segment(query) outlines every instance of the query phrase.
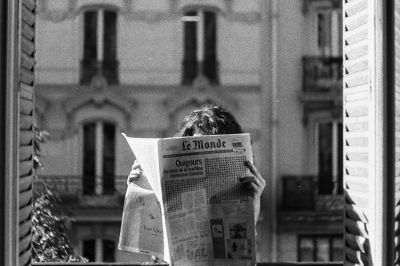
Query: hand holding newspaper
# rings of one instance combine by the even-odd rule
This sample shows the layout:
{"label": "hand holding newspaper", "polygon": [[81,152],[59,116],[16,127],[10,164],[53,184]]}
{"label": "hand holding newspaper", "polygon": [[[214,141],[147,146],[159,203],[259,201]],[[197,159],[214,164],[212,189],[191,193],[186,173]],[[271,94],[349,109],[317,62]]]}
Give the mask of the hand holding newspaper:
{"label": "hand holding newspaper", "polygon": [[155,139],[141,138],[131,138],[123,134],[143,170],[143,179],[128,185],[123,212],[119,244],[119,249],[135,252],[147,252],[176,266],[241,265],[255,265],[255,233],[254,206],[249,193],[239,181],[239,177],[249,175],[250,171],[245,165],[245,161],[253,161],[250,134],[213,135],[190,137]]}

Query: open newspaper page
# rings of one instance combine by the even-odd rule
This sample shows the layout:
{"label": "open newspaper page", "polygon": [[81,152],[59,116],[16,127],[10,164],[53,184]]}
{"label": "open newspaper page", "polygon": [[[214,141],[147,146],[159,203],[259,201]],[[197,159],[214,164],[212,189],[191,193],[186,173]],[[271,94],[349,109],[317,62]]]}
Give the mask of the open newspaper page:
{"label": "open newspaper page", "polygon": [[239,181],[239,177],[249,175],[250,171],[245,165],[246,160],[253,161],[252,151],[249,134],[239,134],[235,135],[218,135],[162,139],[159,152],[161,172],[161,181],[170,253],[172,264],[177,266],[228,265],[255,265],[255,232],[254,207],[248,192]]}
{"label": "open newspaper page", "polygon": [[165,228],[165,221],[161,204],[162,196],[159,172],[158,151],[159,139],[130,138],[123,134],[132,150],[136,158],[139,162],[143,170],[143,176],[128,185],[126,193],[120,232],[119,245],[119,249],[133,252],[140,252],[147,253],[169,262],[169,255],[168,246]]}

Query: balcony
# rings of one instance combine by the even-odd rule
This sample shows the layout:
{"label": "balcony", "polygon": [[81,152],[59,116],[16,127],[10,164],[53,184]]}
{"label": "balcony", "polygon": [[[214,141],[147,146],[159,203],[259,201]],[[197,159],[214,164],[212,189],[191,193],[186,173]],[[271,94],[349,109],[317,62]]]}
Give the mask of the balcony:
{"label": "balcony", "polygon": [[[126,176],[116,176],[112,179],[109,179],[104,189],[102,184],[97,183],[92,191],[84,190],[84,185],[83,185],[85,178],[82,176],[67,175],[60,176],[40,176],[39,179],[34,181],[33,186],[34,195],[39,195],[40,191],[46,186],[56,195],[60,198],[61,202],[70,207],[78,208],[93,207],[103,207],[107,208],[122,207],[126,190]],[[97,180],[101,182],[102,178]],[[114,180],[110,184],[110,180]]]}
{"label": "balcony", "polygon": [[91,84],[92,78],[97,77],[101,77],[106,80],[108,85],[114,85],[119,83],[119,76],[118,78],[119,69],[118,71],[119,63],[117,60],[105,60],[100,62],[95,60],[91,60],[83,59],[81,62],[81,69],[80,84],[84,84],[86,85]]}
{"label": "balcony", "polygon": [[279,210],[279,225],[285,230],[291,230],[291,228],[300,228],[307,230],[308,228],[319,227],[323,228],[326,224],[334,230],[338,229],[338,231],[342,231],[344,201],[344,195],[319,195],[317,189],[318,185],[316,176],[285,176],[281,178],[282,184],[281,190],[282,196],[281,204]]}
{"label": "balcony", "polygon": [[303,92],[319,92],[340,91],[342,87],[342,79],[343,75],[342,70],[342,57],[334,57],[312,56],[304,56],[303,59]]}
{"label": "balcony", "polygon": [[338,118],[342,116],[342,82],[343,78],[342,67],[342,57],[307,56],[303,57],[303,58],[303,89],[300,96],[300,99],[303,104],[304,123],[307,124],[309,116],[312,113],[320,111],[328,111],[332,112],[332,118]]}

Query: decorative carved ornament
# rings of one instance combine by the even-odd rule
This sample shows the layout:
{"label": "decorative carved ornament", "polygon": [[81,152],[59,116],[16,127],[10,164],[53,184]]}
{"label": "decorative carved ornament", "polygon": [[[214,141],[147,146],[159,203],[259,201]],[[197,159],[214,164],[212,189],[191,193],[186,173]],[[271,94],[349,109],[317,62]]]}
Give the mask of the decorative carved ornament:
{"label": "decorative carved ornament", "polygon": [[92,4],[109,6],[111,5],[118,9],[120,13],[130,21],[141,21],[150,24],[158,23],[170,20],[178,20],[182,15],[182,9],[199,8],[209,8],[218,10],[223,17],[230,21],[251,24],[255,24],[261,22],[261,13],[255,11],[249,12],[239,12],[234,10],[232,0],[216,1],[184,0],[168,0],[169,6],[167,11],[159,11],[141,10],[137,9],[135,4],[136,0],[124,0],[112,2],[103,0],[93,3],[92,2],[86,3],[81,0],[65,0],[63,8],[53,9],[49,7],[50,0],[38,0],[38,15],[44,19],[55,23],[74,18],[81,10],[87,6],[94,6]]}

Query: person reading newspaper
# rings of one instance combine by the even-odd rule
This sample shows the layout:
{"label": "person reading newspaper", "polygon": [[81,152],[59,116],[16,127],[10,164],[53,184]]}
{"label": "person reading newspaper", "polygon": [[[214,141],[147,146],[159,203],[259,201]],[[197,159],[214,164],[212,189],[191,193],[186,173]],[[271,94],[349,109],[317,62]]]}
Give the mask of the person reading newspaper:
{"label": "person reading newspaper", "polygon": [[[238,134],[242,133],[241,127],[232,114],[220,107],[215,105],[206,105],[193,111],[185,117],[181,124],[179,131],[173,137],[201,136],[208,135]],[[245,161],[245,165],[249,169],[251,174],[244,176],[240,176],[239,180],[249,192],[253,201],[255,222],[257,221],[260,211],[260,198],[265,186],[265,181],[256,167],[249,161]],[[127,184],[140,181],[143,174],[143,171],[138,161],[135,161],[132,167],[132,169],[127,179]],[[239,238],[242,233],[239,223],[236,228],[232,229],[233,234],[232,238]],[[155,258],[156,262],[159,259]]]}

